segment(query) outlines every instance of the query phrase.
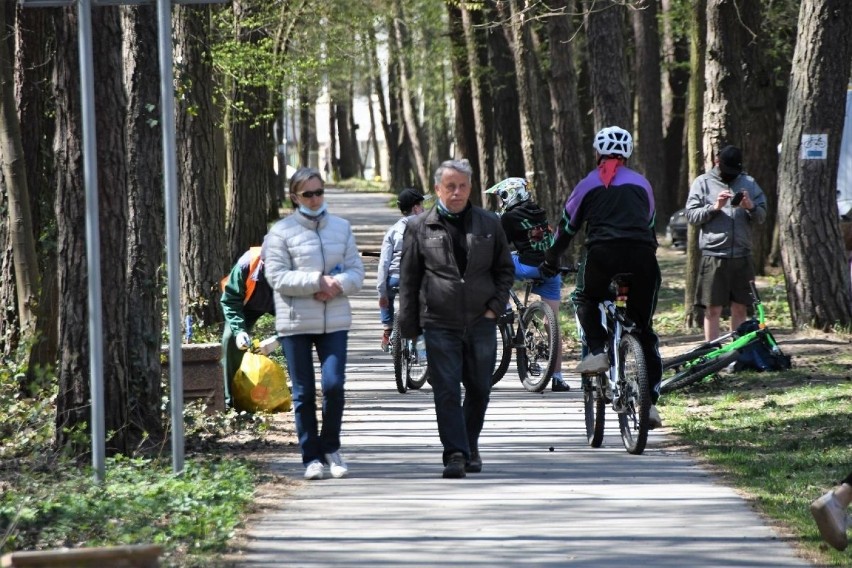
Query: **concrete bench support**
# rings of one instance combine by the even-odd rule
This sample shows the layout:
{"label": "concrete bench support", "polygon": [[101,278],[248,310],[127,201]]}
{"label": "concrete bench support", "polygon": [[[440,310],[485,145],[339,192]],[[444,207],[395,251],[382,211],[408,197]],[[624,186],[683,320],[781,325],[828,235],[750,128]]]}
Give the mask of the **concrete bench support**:
{"label": "concrete bench support", "polygon": [[[221,354],[221,345],[217,343],[202,343],[198,344],[186,344],[182,346],[184,397],[184,401],[195,400],[202,400],[206,402],[208,413],[220,412],[225,410],[223,372],[220,364]],[[167,376],[169,372],[169,348],[167,344],[163,349],[163,371]]]}

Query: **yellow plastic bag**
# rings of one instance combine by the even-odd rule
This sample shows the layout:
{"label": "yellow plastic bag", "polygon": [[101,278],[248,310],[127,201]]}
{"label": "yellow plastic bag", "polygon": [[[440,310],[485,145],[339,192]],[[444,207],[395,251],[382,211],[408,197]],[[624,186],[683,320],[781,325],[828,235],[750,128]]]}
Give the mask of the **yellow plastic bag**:
{"label": "yellow plastic bag", "polygon": [[286,412],[290,410],[292,403],[292,397],[287,382],[287,372],[282,366],[263,354],[248,352],[243,355],[242,364],[234,376],[233,385],[233,392],[234,402],[237,409],[253,412],[261,411],[270,412]]}

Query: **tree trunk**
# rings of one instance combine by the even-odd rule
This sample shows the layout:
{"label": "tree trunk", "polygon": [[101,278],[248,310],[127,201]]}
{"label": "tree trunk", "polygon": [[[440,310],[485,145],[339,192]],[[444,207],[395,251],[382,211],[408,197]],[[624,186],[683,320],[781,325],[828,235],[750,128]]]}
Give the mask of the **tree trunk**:
{"label": "tree trunk", "polygon": [[393,0],[394,19],[393,24],[393,32],[396,48],[399,53],[398,62],[400,96],[405,127],[411,152],[416,169],[419,187],[425,192],[432,186],[420,140],[420,129],[412,100],[413,95],[409,83],[409,67],[407,54],[411,47],[406,29],[401,0]]}
{"label": "tree trunk", "polygon": [[[708,0],[706,9],[707,35],[705,54],[704,130],[703,141],[705,169],[713,167],[713,161],[721,148],[729,143],[743,148],[745,130],[744,125],[743,88],[744,79],[742,71],[743,32],[739,16],[739,9],[732,0]],[[750,157],[746,153],[744,160],[747,164]]]}
{"label": "tree trunk", "polygon": [[335,116],[338,135],[339,153],[339,165],[340,179],[350,179],[358,176],[360,159],[358,147],[353,143],[356,139],[356,133],[352,127],[353,118],[350,111],[352,103],[350,83],[339,83],[334,86]]}
{"label": "tree trunk", "polygon": [[[630,12],[634,34],[635,50],[634,72],[636,88],[636,125],[634,129],[634,157],[630,162],[649,180],[654,191],[656,208],[656,226],[658,233],[665,228],[664,224],[673,211],[665,207],[664,190],[664,165],[666,160],[677,158],[664,153],[662,126],[661,73],[660,40],[657,22],[657,0],[639,0]],[[659,159],[664,155],[666,159]]]}
{"label": "tree trunk", "polygon": [[[58,173],[57,210],[60,305],[59,335],[60,339],[59,392],[57,399],[57,443],[80,454],[87,452],[89,448],[75,447],[73,431],[82,426],[91,431],[91,404],[89,386],[88,295],[85,226],[85,194],[82,165],[82,145],[76,10],[68,9],[60,14],[57,26],[57,44],[64,47],[58,51],[56,70],[56,140],[54,146]],[[139,432],[127,419],[127,296],[117,291],[126,290],[127,198],[123,116],[126,104],[121,74],[121,32],[117,7],[92,11],[92,27],[98,31],[93,40],[95,99],[98,103],[96,118],[97,140],[99,221],[101,232],[101,272],[108,283],[102,296],[103,338],[103,374],[105,429],[113,435],[107,442],[107,451],[126,453]]]}
{"label": "tree trunk", "polygon": [[569,14],[573,13],[575,6],[574,0],[551,0],[550,10],[565,14],[547,19],[550,55],[550,78],[548,82],[553,120],[552,132],[555,177],[553,198],[546,203],[539,203],[547,210],[549,219],[555,225],[561,217],[565,201],[577,182],[585,176],[585,168],[581,153],[576,150],[581,147],[580,133],[582,129],[579,113],[579,103],[577,93],[577,79],[573,64],[574,52],[572,40],[576,34]]}
{"label": "tree trunk", "polygon": [[53,158],[52,145],[54,122],[49,116],[52,112],[51,77],[56,42],[52,16],[45,10],[13,10],[16,17],[16,42],[15,71],[16,95],[20,122],[26,126],[21,133],[23,152],[26,157],[26,173],[34,237],[40,237],[36,243],[36,254],[40,264],[41,278],[36,321],[36,336],[30,350],[27,374],[29,380],[33,380],[40,369],[56,366],[58,337],[58,307],[56,237],[53,209],[55,198],[55,185],[53,181]]}
{"label": "tree trunk", "polygon": [[[704,56],[706,48],[706,0],[696,0],[693,5],[692,16],[690,20],[690,74],[688,96],[687,136],[689,179],[694,179],[704,171],[704,155],[702,142],[704,109],[703,111],[705,63]],[[689,224],[687,242],[687,258],[684,301],[685,311],[685,321],[687,328],[700,327],[703,314],[697,314],[694,309],[694,302],[699,262],[701,254],[698,245],[698,227]]]}
{"label": "tree trunk", "polygon": [[161,292],[164,279],[159,271],[164,260],[163,245],[165,241],[161,128],[151,127],[160,123],[160,100],[159,83],[152,79],[159,75],[158,54],[149,47],[157,43],[156,12],[153,6],[127,7],[123,12],[125,80],[128,96],[126,127],[128,187],[127,296],[129,313],[134,315],[127,320],[128,352],[129,421],[148,436],[146,446],[162,442],[164,431],[160,408],[162,396],[161,379],[162,311]]}
{"label": "tree trunk", "polygon": [[605,0],[595,1],[585,0],[585,24],[588,46],[590,82],[594,106],[594,131],[609,126],[618,126],[630,131],[632,127],[629,86],[626,80],[629,76],[626,58],[626,49],[623,30],[625,13],[625,6],[616,0]]}
{"label": "tree trunk", "polygon": [[464,4],[461,9],[462,29],[464,34],[466,54],[476,141],[476,154],[478,158],[477,169],[481,187],[487,189],[497,183],[494,172],[494,136],[492,98],[488,83],[481,77],[488,66],[488,52],[484,34],[481,28],[483,17],[482,10],[470,11]]}
{"label": "tree trunk", "polygon": [[474,103],[473,81],[461,12],[461,8],[448,4],[449,37],[451,44],[451,60],[453,72],[453,99],[455,103],[455,129],[456,155],[468,159],[473,167],[471,199],[476,205],[481,205],[483,197],[482,191],[488,188],[484,184],[480,164],[479,149],[477,144],[476,125],[476,109],[478,102]]}
{"label": "tree trunk", "polygon": [[689,45],[684,37],[674,37],[670,15],[672,0],[663,0],[663,11],[666,15],[664,33],[664,65],[665,73],[663,111],[664,140],[662,154],[666,156],[660,198],[657,202],[658,222],[667,222],[670,214],[682,208],[686,202],[689,187],[688,172],[689,166],[684,159],[685,155],[684,148],[686,141],[686,106],[690,76],[688,69],[683,67],[689,64]]}
{"label": "tree trunk", "polygon": [[[492,122],[494,130],[494,178],[498,181],[507,177],[525,177],[525,169],[520,120],[518,110],[520,106],[513,54],[505,26],[488,28],[488,43],[490,70],[490,78],[489,89],[493,97],[493,113]],[[487,0],[489,13],[496,17],[499,13],[496,0]]]}
{"label": "tree trunk", "polygon": [[[270,199],[274,192],[270,182],[274,178],[269,157],[273,155],[274,147],[271,137],[271,124],[266,112],[269,93],[265,87],[247,84],[244,77],[235,77],[233,82],[232,111],[229,116],[230,145],[227,150],[230,157],[228,162],[232,167],[229,173],[227,216],[228,251],[230,263],[235,262],[250,246],[260,246],[267,231],[270,209]],[[236,1],[233,6],[237,29],[236,38],[240,43],[256,44],[266,38],[266,33],[251,20],[257,7],[247,1]],[[272,214],[277,219],[277,210]]]}
{"label": "tree trunk", "polygon": [[195,321],[209,324],[221,321],[219,280],[227,272],[229,264],[225,235],[225,205],[222,178],[218,166],[216,142],[216,112],[213,106],[213,72],[209,47],[211,38],[208,7],[175,6],[174,10],[175,60],[182,63],[176,69],[175,80],[181,91],[176,103],[176,138],[180,193],[180,242],[181,314],[192,317]]}
{"label": "tree trunk", "polygon": [[519,5],[519,0],[507,1],[508,11],[502,18],[507,29],[507,36],[511,38],[510,43],[514,59],[520,118],[522,152],[525,170],[524,175],[535,189],[536,194],[548,188],[546,170],[538,168],[539,156],[544,153],[534,98],[536,94],[532,87],[535,83],[531,82],[530,63],[534,56],[530,54],[531,46],[531,39],[528,27],[527,14]]}
{"label": "tree trunk", "polygon": [[779,129],[773,79],[773,70],[766,39],[763,34],[755,33],[760,27],[763,18],[760,2],[739,2],[738,13],[741,22],[738,27],[743,36],[743,51],[738,55],[744,76],[743,90],[744,128],[743,151],[748,160],[748,173],[753,176],[765,193],[767,202],[767,217],[765,223],[756,227],[753,236],[753,255],[757,273],[763,274],[771,250],[777,215],[778,194],[777,187],[778,153],[777,149]]}
{"label": "tree trunk", "polygon": [[[852,58],[852,4],[843,0],[804,0],[800,9],[798,31],[785,119],[780,170],[778,219],[782,258],[787,284],[787,294],[793,324],[828,331],[836,326],[847,327],[852,323],[852,294],[848,264],[840,229],[835,190],[842,130],[836,126],[844,121],[846,90],[850,74],[849,63]],[[808,148],[815,151],[816,159],[805,159]]]}
{"label": "tree trunk", "polygon": [[[31,339],[35,331],[37,298],[39,284],[38,271],[26,171],[16,99],[12,59],[7,41],[0,41],[0,156],[2,160],[3,177],[7,194],[10,245],[13,251],[18,314],[23,340]],[[6,32],[5,10],[0,9],[0,31]]]}
{"label": "tree trunk", "polygon": [[126,455],[145,434],[140,425],[129,421],[128,404],[132,395],[129,386],[128,363],[128,296],[117,291],[127,290],[128,196],[124,115],[127,108],[122,69],[122,36],[119,7],[93,10],[92,15],[93,41],[95,98],[97,102],[96,119],[98,146],[98,194],[101,237],[101,273],[107,286],[102,296],[103,324],[105,431],[114,433],[107,442],[113,451]]}

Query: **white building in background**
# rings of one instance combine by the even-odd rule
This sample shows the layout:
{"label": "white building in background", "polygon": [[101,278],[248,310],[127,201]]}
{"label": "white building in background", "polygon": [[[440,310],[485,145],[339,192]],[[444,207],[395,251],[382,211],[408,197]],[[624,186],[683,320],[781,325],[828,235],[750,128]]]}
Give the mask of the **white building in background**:
{"label": "white building in background", "polygon": [[[381,172],[387,172],[389,162],[377,96],[368,97],[356,97],[353,103],[353,121],[358,127],[355,132],[364,169],[365,179],[372,180]],[[296,104],[293,100],[289,100],[282,109],[275,127],[275,138],[279,155],[275,157],[275,172],[279,173],[279,160],[284,160],[287,165],[287,178],[289,179],[299,162],[298,150],[300,124]],[[329,103],[328,93],[324,91],[317,100],[315,108],[316,120],[316,132],[319,150],[311,153],[309,166],[319,169],[327,179],[330,166]],[[371,137],[370,106],[372,103],[376,124],[376,135],[380,154],[378,158],[379,168],[376,167],[377,162]],[[286,134],[284,140],[280,139],[282,118],[286,126]]]}

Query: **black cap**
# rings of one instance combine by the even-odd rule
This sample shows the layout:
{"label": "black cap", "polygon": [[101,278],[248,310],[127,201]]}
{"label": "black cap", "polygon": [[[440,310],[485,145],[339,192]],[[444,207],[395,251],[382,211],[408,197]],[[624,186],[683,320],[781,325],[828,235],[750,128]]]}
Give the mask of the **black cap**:
{"label": "black cap", "polygon": [[731,145],[723,147],[719,154],[719,166],[721,173],[729,175],[737,175],[743,172],[742,159],[742,153],[740,149]]}
{"label": "black cap", "polygon": [[401,212],[406,212],[411,210],[416,205],[425,200],[425,196],[414,189],[406,188],[401,191],[398,197],[398,206]]}

